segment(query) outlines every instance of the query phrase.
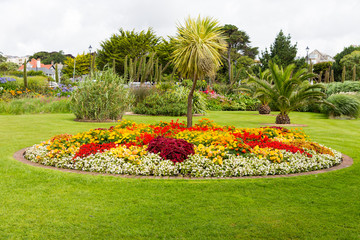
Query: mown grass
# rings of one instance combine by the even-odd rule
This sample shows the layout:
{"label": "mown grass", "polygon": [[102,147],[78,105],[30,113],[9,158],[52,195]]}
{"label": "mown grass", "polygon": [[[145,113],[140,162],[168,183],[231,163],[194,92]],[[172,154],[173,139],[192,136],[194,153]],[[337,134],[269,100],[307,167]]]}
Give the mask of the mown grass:
{"label": "mown grass", "polygon": [[[360,239],[360,151],[358,144],[360,137],[360,120],[342,120],[326,119],[322,114],[306,113],[293,113],[289,115],[293,123],[306,124],[305,130],[314,140],[345,153],[354,158],[354,165],[349,168],[323,174],[273,179],[194,180],[146,179],[130,179],[108,176],[95,176],[61,172],[29,166],[16,161],[12,156],[15,151],[47,139],[56,134],[65,133],[73,133],[99,127],[110,127],[112,123],[76,123],[72,114],[15,115],[0,115],[0,239],[31,239]],[[238,127],[258,127],[260,123],[274,122],[275,117],[258,115],[254,112],[211,112],[207,117],[222,125],[234,125]],[[148,123],[176,119],[169,117],[125,116],[129,120]]]}

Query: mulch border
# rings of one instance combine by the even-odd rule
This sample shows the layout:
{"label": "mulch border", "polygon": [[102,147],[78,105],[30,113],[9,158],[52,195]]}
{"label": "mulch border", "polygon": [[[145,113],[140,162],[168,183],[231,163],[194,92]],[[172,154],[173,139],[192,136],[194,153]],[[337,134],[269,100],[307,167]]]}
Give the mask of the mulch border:
{"label": "mulch border", "polygon": [[314,171],[298,173],[283,175],[277,175],[255,176],[233,177],[194,177],[172,176],[149,176],[127,175],[104,173],[88,172],[79,170],[59,168],[51,166],[46,166],[38,163],[32,162],[24,158],[24,154],[27,148],[24,148],[14,153],[13,157],[17,160],[23,163],[31,166],[38,167],[66,172],[81,174],[93,175],[114,176],[124,178],[128,178],[151,179],[178,179],[195,180],[218,179],[245,179],[268,178],[273,178],[290,177],[307,175],[323,173],[341,169],[349,167],[353,164],[353,159],[346,155],[342,153],[343,162],[342,160],[341,164],[327,169],[318,170]]}

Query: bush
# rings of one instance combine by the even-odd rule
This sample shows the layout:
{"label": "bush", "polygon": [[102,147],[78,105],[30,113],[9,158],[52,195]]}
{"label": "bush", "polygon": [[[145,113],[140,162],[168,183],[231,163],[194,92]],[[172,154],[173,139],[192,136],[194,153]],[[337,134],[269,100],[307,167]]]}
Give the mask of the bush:
{"label": "bush", "polygon": [[150,141],[148,147],[147,151],[157,154],[158,152],[160,156],[164,159],[169,160],[175,163],[178,162],[182,162],[187,159],[189,155],[194,154],[195,154],[194,147],[194,145],[182,139],[166,138],[159,136]]}
{"label": "bush", "polygon": [[153,93],[155,90],[156,92],[156,88],[147,86],[138,86],[140,87],[135,87],[130,89],[130,93],[133,98],[133,105],[136,107],[139,103],[143,102],[146,98],[147,97]]}
{"label": "bush", "polygon": [[84,120],[92,120],[101,121],[110,119],[113,120],[121,119],[125,110],[127,109],[129,102],[129,95],[127,90],[124,85],[124,80],[114,73],[112,69],[109,69],[102,72],[95,72],[91,78],[87,77],[85,79],[79,87],[73,93],[71,99],[71,108],[77,119]]}
{"label": "bush", "polygon": [[9,77],[0,77],[0,94],[2,90],[17,90],[19,87],[19,85],[15,78]]}
{"label": "bush", "polygon": [[48,97],[46,98],[29,98],[13,99],[8,102],[0,101],[0,114],[26,114],[47,113],[71,113],[70,106],[70,98],[62,98]]}
{"label": "bush", "polygon": [[342,93],[351,92],[360,92],[360,82],[356,81],[347,81],[343,82],[336,82],[327,84],[326,88],[326,92],[327,96],[333,95],[334,94],[344,92]]}
{"label": "bush", "polygon": [[347,116],[353,118],[358,118],[360,113],[360,101],[358,97],[348,94],[335,94],[330,96],[327,100],[329,102],[335,106],[332,106],[334,107],[325,105],[322,110],[330,116],[334,117],[343,116]]}
{"label": "bush", "polygon": [[[147,96],[145,98],[142,102],[138,102],[134,108],[134,112],[138,114],[154,115],[179,116],[186,115],[187,111],[187,100],[189,89],[180,86],[171,90],[163,91],[153,89],[151,93]],[[207,109],[207,105],[206,98],[199,92],[194,92],[193,101],[193,113],[204,113]]]}
{"label": "bush", "polygon": [[155,91],[150,95],[145,98],[143,102],[138,103],[136,107],[134,108],[134,112],[138,114],[152,115],[156,115],[177,116],[186,115],[187,111],[187,105],[185,101],[183,101],[175,95],[171,94],[169,91],[164,93]]}

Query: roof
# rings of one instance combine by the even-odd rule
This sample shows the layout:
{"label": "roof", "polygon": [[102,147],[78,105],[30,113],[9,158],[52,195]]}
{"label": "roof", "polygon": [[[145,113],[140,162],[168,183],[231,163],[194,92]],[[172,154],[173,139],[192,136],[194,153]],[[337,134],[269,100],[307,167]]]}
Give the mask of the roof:
{"label": "roof", "polygon": [[[32,66],[27,70],[40,69],[38,68],[37,67],[37,60],[33,58],[32,58],[30,62],[28,62],[27,66],[31,65],[29,66]],[[50,69],[52,65],[50,64],[45,65],[45,64],[40,63],[40,68],[43,68]],[[24,69],[24,65],[22,65],[19,69],[19,70],[23,70]]]}

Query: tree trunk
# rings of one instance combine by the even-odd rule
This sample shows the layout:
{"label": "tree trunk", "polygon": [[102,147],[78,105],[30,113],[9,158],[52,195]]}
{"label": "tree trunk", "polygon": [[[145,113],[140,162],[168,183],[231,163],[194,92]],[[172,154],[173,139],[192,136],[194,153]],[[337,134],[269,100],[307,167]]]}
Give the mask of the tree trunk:
{"label": "tree trunk", "polygon": [[197,78],[196,73],[194,76],[193,85],[189,93],[188,97],[187,114],[187,126],[188,128],[192,127],[192,106],[193,96],[196,86]]}
{"label": "tree trunk", "polygon": [[285,113],[279,113],[281,114],[277,115],[276,120],[276,124],[290,124],[290,120],[289,116]]}
{"label": "tree trunk", "polygon": [[231,66],[231,46],[229,43],[228,48],[228,59],[227,57],[228,65],[228,70],[229,80],[229,84],[231,84],[231,73],[232,75]]}
{"label": "tree trunk", "polygon": [[269,104],[263,104],[261,105],[260,105],[258,110],[259,112],[259,114],[263,115],[270,114],[271,110],[271,108],[267,105]]}

